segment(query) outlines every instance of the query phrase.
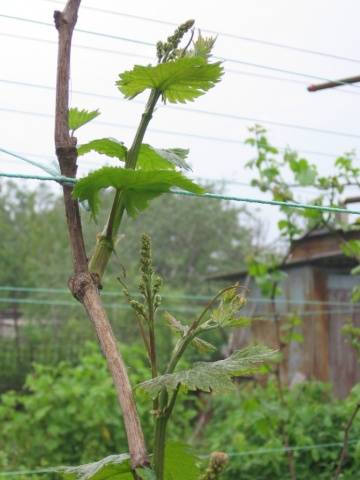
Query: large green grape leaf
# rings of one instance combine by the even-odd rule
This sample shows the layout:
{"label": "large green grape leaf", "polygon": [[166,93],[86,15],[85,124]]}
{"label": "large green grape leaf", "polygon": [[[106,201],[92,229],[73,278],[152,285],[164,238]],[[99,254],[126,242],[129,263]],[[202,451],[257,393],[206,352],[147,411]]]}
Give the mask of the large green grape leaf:
{"label": "large green grape leaf", "polygon": [[221,62],[209,63],[203,57],[184,57],[167,63],[162,63],[155,66],[143,66],[137,65],[130,71],[126,71],[119,75],[119,79],[116,84],[125,97],[130,99],[135,97],[147,89],[156,89],[161,91],[163,98],[171,103],[184,103],[187,101],[192,101],[205,93],[219,81],[223,73]]}
{"label": "large green grape leaf", "polygon": [[[74,467],[64,467],[54,468],[54,473],[58,473],[65,480],[133,480],[134,478],[131,468],[130,458],[128,454],[121,454],[119,455],[112,455],[104,458],[99,461]],[[199,459],[194,454],[189,446],[179,443],[170,443],[166,445],[164,464],[164,480],[198,480],[200,472],[198,465]],[[139,478],[146,480],[156,480],[154,472],[149,468],[147,469],[137,469],[136,472]]]}
{"label": "large green grape leaf", "polygon": [[58,470],[62,477],[66,480],[133,480],[133,475],[131,472],[130,458],[128,454],[122,454],[118,455],[111,455],[100,460],[100,461],[73,467],[62,467]]}
{"label": "large green grape leaf", "polygon": [[101,114],[98,110],[90,111],[84,109],[80,110],[75,107],[69,109],[68,114],[68,125],[69,129],[73,131],[73,132],[82,126],[91,121],[95,118]]}
{"label": "large green grape leaf", "polygon": [[137,165],[144,170],[169,169],[174,169],[175,167],[179,167],[185,170],[191,170],[191,167],[187,163],[185,159],[188,156],[189,150],[180,148],[158,149],[146,144],[141,144]]}
{"label": "large green grape leaf", "polygon": [[89,142],[81,145],[77,147],[78,155],[79,156],[83,155],[92,151],[114,158],[124,161],[126,160],[127,149],[125,145],[117,140],[113,138],[103,138],[99,139],[96,139]]}
{"label": "large green grape leaf", "polygon": [[[177,148],[161,149],[155,148],[148,144],[142,144],[140,148],[137,164],[140,169],[147,170],[174,169],[176,166],[186,170],[192,170],[185,160],[189,152],[188,149]],[[123,143],[113,138],[102,138],[100,139],[96,139],[77,147],[78,155],[80,156],[93,151],[113,158],[117,158],[122,161],[126,161],[127,149]]]}
{"label": "large green grape leaf", "polygon": [[135,216],[141,211],[147,208],[150,200],[159,196],[163,193],[168,192],[174,186],[187,191],[199,194],[204,193],[204,189],[187,178],[179,172],[166,170],[134,170],[115,167],[104,167],[91,173],[77,182],[73,191],[74,196],[81,201],[87,200],[93,215],[96,215],[99,205],[99,198],[98,194],[101,189],[112,187],[118,190],[121,190],[125,208],[130,216]]}
{"label": "large green grape leaf", "polygon": [[259,367],[265,362],[275,359],[275,351],[260,345],[253,345],[239,351],[234,352],[231,356],[223,360],[212,362],[201,362],[195,363],[191,369],[176,372],[173,374],[166,374],[141,383],[138,387],[149,394],[154,400],[165,387],[170,394],[180,385],[183,389],[193,391],[199,390],[207,392],[212,392],[216,393],[229,391],[234,389],[232,378],[236,376],[253,374],[259,371]]}
{"label": "large green grape leaf", "polygon": [[164,480],[198,480],[200,476],[200,471],[198,465],[199,461],[198,457],[194,454],[189,446],[179,443],[168,443],[166,445],[164,467]]}

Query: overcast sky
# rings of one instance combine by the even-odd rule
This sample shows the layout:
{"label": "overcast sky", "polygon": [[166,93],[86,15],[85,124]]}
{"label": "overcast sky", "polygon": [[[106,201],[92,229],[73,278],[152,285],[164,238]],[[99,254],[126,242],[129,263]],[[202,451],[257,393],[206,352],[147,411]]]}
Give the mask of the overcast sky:
{"label": "overcast sky", "polygon": [[[305,84],[317,82],[305,77],[281,73],[239,63],[244,62],[326,78],[335,79],[360,73],[359,31],[360,5],[359,0],[252,0],[224,1],[184,0],[180,2],[134,0],[130,2],[83,0],[77,28],[122,37],[123,40],[78,32],[74,33],[71,82],[71,105],[89,109],[99,108],[102,114],[98,121],[80,130],[79,143],[109,135],[129,144],[141,113],[145,96],[140,97],[136,103],[123,100],[115,85],[118,74],[136,63],[149,63],[154,56],[154,47],[123,39],[154,43],[172,33],[173,28],[165,22],[179,23],[194,17],[197,27],[219,32],[214,55],[238,62],[225,61],[226,72],[222,83],[188,107],[256,119],[268,128],[271,141],[280,148],[289,145],[295,149],[322,152],[329,155],[306,155],[324,173],[330,173],[335,156],[360,146],[360,130],[358,123],[360,104],[360,85],[309,94]],[[53,154],[53,120],[47,116],[54,113],[54,90],[35,88],[10,82],[22,82],[50,87],[55,85],[57,35],[55,28],[8,18],[4,15],[52,23],[52,11],[65,3],[46,0],[0,0],[0,56],[1,64],[0,147],[25,154],[29,157],[48,162]],[[190,112],[183,108],[160,107],[154,117],[145,141],[159,147],[190,147],[190,160],[196,177],[211,178],[249,182],[252,174],[243,167],[252,155],[252,150],[241,144],[247,137],[247,128],[255,122]],[[222,32],[269,41],[354,59],[349,61],[274,47],[224,36]],[[12,172],[41,173],[37,169],[0,154],[1,171]],[[347,135],[326,134],[268,125],[266,120],[341,132]],[[103,163],[105,158],[93,155],[80,160],[82,174]],[[263,194],[247,187],[229,184],[227,191],[232,194],[258,197]],[[275,207],[263,207],[260,214],[271,224],[277,216]],[[91,7],[106,9],[126,15],[107,14],[92,10]],[[132,14],[163,21],[161,23],[131,18]],[[78,93],[79,91],[101,95],[97,97]],[[303,201],[311,197],[303,193]],[[19,112],[34,112],[39,116]],[[202,140],[196,136],[211,137]],[[268,75],[278,79],[260,77]]]}

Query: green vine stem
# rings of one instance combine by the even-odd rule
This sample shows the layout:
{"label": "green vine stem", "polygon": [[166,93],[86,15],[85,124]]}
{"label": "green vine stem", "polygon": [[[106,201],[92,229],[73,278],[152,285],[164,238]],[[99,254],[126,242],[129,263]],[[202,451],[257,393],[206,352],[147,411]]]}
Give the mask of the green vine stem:
{"label": "green vine stem", "polygon": [[[101,235],[98,236],[94,251],[89,263],[89,268],[90,272],[97,274],[100,280],[102,278],[106,267],[113,251],[116,238],[124,213],[124,205],[121,191],[117,189],[113,202],[108,221]],[[152,90],[151,92],[131,147],[128,152],[125,167],[131,169],[135,169],[141,145],[148,126],[151,120],[156,105],[161,95],[160,90]]]}
{"label": "green vine stem", "polygon": [[[167,424],[175,405],[179,388],[177,388],[169,401],[167,390],[163,389],[159,397],[158,408],[158,414],[155,425],[154,452],[153,462],[157,480],[163,480],[164,476],[164,470],[165,446]],[[176,346],[167,368],[164,374],[172,374],[186,349],[191,342],[198,333],[198,329],[201,325],[206,314],[223,295],[226,291],[236,288],[232,285],[221,290],[218,293],[205,307],[200,315],[193,321],[184,337],[180,339]]]}

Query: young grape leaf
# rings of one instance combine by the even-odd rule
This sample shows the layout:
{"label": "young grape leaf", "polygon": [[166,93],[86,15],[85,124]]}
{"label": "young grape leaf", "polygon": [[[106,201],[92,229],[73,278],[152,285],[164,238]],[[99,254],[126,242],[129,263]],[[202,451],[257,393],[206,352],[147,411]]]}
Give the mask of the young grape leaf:
{"label": "young grape leaf", "polygon": [[100,154],[103,154],[109,157],[117,158],[122,161],[126,161],[127,149],[123,143],[113,138],[103,138],[99,139],[96,139],[89,142],[81,145],[77,147],[78,155],[79,156],[83,155],[90,152],[90,151],[94,151]]}
{"label": "young grape leaf", "polygon": [[214,345],[209,342],[198,337],[195,337],[192,341],[192,345],[199,351],[197,352],[204,353],[215,352],[217,349]]}
{"label": "young grape leaf", "polygon": [[167,63],[162,63],[155,66],[143,66],[137,65],[130,71],[126,71],[119,75],[119,79],[116,84],[125,97],[131,99],[135,97],[147,89],[156,89],[161,91],[164,100],[173,103],[184,103],[187,101],[192,101],[205,93],[219,81],[223,73],[223,69],[220,62],[212,63],[207,63],[205,59],[201,57],[183,57]]}
{"label": "young grape leaf", "polygon": [[189,390],[194,391],[199,390],[207,392],[226,392],[234,389],[232,378],[236,376],[253,374],[258,372],[260,367],[264,362],[274,360],[276,351],[264,346],[258,345],[253,345],[239,351],[234,352],[231,356],[223,360],[212,362],[201,362],[195,363],[191,369],[176,372],[173,374],[166,374],[141,383],[138,387],[147,393],[151,398],[155,399],[165,387],[170,395],[179,385],[185,390]]}
{"label": "young grape leaf", "polygon": [[[167,312],[165,312],[165,318],[170,329],[174,332],[181,336],[185,336],[188,331],[188,326],[184,325],[177,319]],[[191,343],[199,352],[205,353],[213,351],[216,351],[216,347],[210,343],[196,336]]]}
{"label": "young grape leaf", "polygon": [[294,174],[295,178],[299,183],[300,185],[305,186],[314,185],[315,181],[318,174],[317,169],[315,165],[309,163],[306,159],[299,158],[297,152],[289,151],[285,155],[285,159],[288,163],[291,169]]}
{"label": "young grape leaf", "polygon": [[246,305],[246,298],[242,295],[238,293],[238,288],[234,287],[225,293],[221,299],[219,306],[212,310],[209,320],[203,323],[203,330],[219,327],[221,328],[250,326],[250,319],[239,315],[240,310]]}
{"label": "young grape leaf", "polygon": [[134,170],[115,167],[104,167],[91,173],[77,182],[73,192],[74,196],[81,201],[87,200],[93,215],[96,215],[99,205],[98,193],[102,189],[110,187],[121,190],[125,208],[128,214],[133,217],[148,206],[150,200],[159,196],[163,193],[169,192],[171,188],[175,186],[181,189],[198,194],[204,193],[204,189],[194,183],[179,172],[166,170]]}
{"label": "young grape leaf", "polygon": [[73,132],[82,126],[89,122],[101,114],[98,110],[88,111],[84,109],[80,110],[76,108],[70,108],[68,114],[68,125],[69,129]]}
{"label": "young grape leaf", "polygon": [[175,442],[166,444],[164,467],[164,480],[198,480],[200,476],[200,471],[198,465],[199,459],[193,452],[190,446]]}
{"label": "young grape leaf", "polygon": [[169,169],[174,169],[175,167],[179,167],[185,170],[191,170],[191,167],[187,163],[185,159],[188,156],[189,150],[180,148],[160,149],[155,148],[147,144],[143,144],[141,145],[137,164],[140,169],[146,170]]}
{"label": "young grape leaf", "polygon": [[350,240],[340,245],[340,248],[342,251],[347,257],[351,257],[360,259],[360,240]]}
{"label": "young grape leaf", "polygon": [[111,455],[100,460],[100,461],[73,467],[60,467],[59,472],[65,480],[133,480],[133,475],[131,469],[130,458],[128,454],[121,454],[119,455]]}
{"label": "young grape leaf", "polygon": [[201,57],[208,61],[211,55],[211,53],[216,41],[216,37],[203,37],[200,31],[198,37],[193,43],[193,49],[189,50],[186,54],[188,56],[196,56]]}

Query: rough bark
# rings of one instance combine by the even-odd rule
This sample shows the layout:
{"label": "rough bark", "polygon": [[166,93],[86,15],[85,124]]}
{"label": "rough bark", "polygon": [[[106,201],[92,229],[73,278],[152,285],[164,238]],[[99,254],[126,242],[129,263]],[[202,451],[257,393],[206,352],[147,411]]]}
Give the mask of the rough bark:
{"label": "rough bark", "polygon": [[[143,435],[130,383],[125,365],[117,347],[115,338],[100,297],[98,289],[98,277],[88,272],[88,262],[85,247],[78,202],[72,197],[72,186],[63,185],[64,202],[69,236],[73,259],[74,273],[69,282],[69,287],[72,293],[83,305],[96,331],[103,352],[113,379],[123,415],[132,465],[133,469],[148,465],[148,458]],[[81,0],[69,0],[62,12],[58,11],[54,12],[55,25],[59,34],[57,73],[55,124],[55,143],[56,151],[62,175],[75,178],[77,169],[77,160],[76,139],[70,135],[68,124],[70,63],[72,34],[76,23]]]}

